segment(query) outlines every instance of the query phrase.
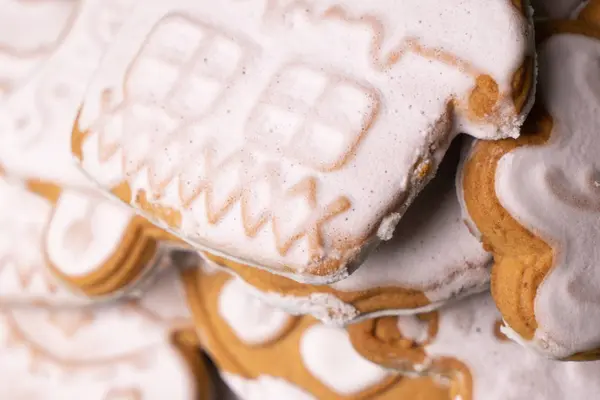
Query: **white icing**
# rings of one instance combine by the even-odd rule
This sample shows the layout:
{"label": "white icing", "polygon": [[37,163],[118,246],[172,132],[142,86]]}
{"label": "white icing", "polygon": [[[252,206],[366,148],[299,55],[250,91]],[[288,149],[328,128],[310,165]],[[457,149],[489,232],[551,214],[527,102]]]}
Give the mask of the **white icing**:
{"label": "white icing", "polygon": [[[99,61],[107,41],[113,37],[132,4],[132,0],[69,0],[27,1],[1,0],[0,31],[0,133],[0,163],[13,172],[32,177],[82,185],[89,184],[75,166],[70,153],[70,133],[87,84]],[[21,73],[25,73],[23,64],[29,60],[29,53],[36,59],[47,58],[47,62],[28,79],[15,82],[6,99],[2,99],[2,87],[5,68],[16,68]],[[15,52],[22,55],[16,57],[9,56]],[[5,52],[8,48],[8,61]]]}
{"label": "white icing", "polygon": [[377,365],[361,357],[352,346],[347,332],[343,329],[316,324],[310,327],[304,332],[300,344],[300,353],[305,366],[315,377],[339,395],[349,396],[360,392],[378,384],[388,376],[389,372]]}
{"label": "white icing", "polygon": [[[114,254],[133,215],[131,211],[119,204],[115,204],[88,191],[77,191],[73,189],[64,189],[56,207],[41,197],[29,191],[20,180],[0,177],[0,263],[0,304],[38,304],[72,306],[113,299],[118,297],[134,295],[133,289],[140,289],[149,280],[151,272],[161,268],[168,259],[167,254],[160,246],[157,252],[134,281],[110,294],[101,298],[88,298],[83,293],[75,292],[53,276],[49,268],[48,260],[52,260],[52,265],[68,275],[76,277],[94,272],[106,267],[105,262]],[[90,205],[93,212],[89,219],[80,214],[84,205]],[[90,232],[78,229],[68,235],[68,229],[81,222]],[[73,223],[72,217],[83,219]]]}
{"label": "white icing", "polygon": [[404,316],[398,316],[398,328],[402,335],[404,337],[412,340],[419,344],[424,343],[428,338],[429,334],[428,327],[428,323],[420,319],[415,315],[408,315]]}
{"label": "white icing", "polygon": [[0,245],[0,300],[2,304],[42,302],[52,302],[71,304],[81,304],[84,300],[78,298],[61,287],[46,269],[42,245],[44,229],[50,217],[52,206],[45,200],[27,191],[25,187],[18,181],[10,182],[0,177]]}
{"label": "white icing", "polygon": [[256,345],[266,343],[279,337],[284,329],[288,326],[291,317],[283,311],[273,308],[251,295],[247,290],[245,285],[236,279],[230,279],[223,287],[219,295],[218,304],[218,310],[221,317],[227,322],[231,329],[235,332],[239,339],[249,345]]}
{"label": "white icing", "polygon": [[[197,386],[200,382],[178,350],[171,344],[169,334],[175,326],[171,321],[149,314],[137,303],[119,303],[104,307],[69,309],[33,307],[13,307],[0,314],[0,385],[0,393],[10,393],[11,398],[30,400],[75,400],[79,399],[104,400],[154,400],[171,399],[192,400],[198,398]],[[168,302],[174,293],[168,290],[150,290],[146,295],[150,303]],[[191,319],[187,313],[186,322]],[[180,280],[172,279],[179,284]]]}
{"label": "white icing", "polygon": [[489,283],[489,266],[491,262],[491,255],[483,250],[482,246],[469,230],[462,219],[462,212],[455,189],[453,176],[456,167],[455,163],[450,162],[441,166],[438,176],[428,185],[404,216],[396,230],[394,237],[374,251],[361,267],[348,278],[331,285],[334,289],[345,292],[353,292],[383,287],[396,287],[423,291],[431,302],[440,302],[461,294],[481,290]]}
{"label": "white icing", "polygon": [[[453,178],[458,154],[453,151],[446,158],[437,175],[407,212],[398,227],[394,238],[380,246],[379,250],[373,252],[360,269],[345,279],[330,286],[340,292],[356,292],[380,287],[422,290],[431,301],[430,305],[417,309],[384,309],[369,313],[361,313],[354,305],[344,302],[336,294],[324,293],[311,293],[305,296],[289,296],[284,289],[268,291],[262,291],[248,285],[253,294],[269,304],[295,315],[311,315],[328,324],[341,325],[376,316],[410,314],[429,311],[438,307],[450,299],[480,292],[488,288],[490,275],[491,255],[485,252],[478,240],[473,237],[470,229],[465,225]],[[215,267],[235,275],[230,269]]]}
{"label": "white icing", "polygon": [[530,0],[535,11],[534,17],[538,18],[563,19],[572,17],[586,1],[584,0]]}
{"label": "white icing", "polygon": [[597,295],[600,282],[600,253],[597,246],[600,241],[600,190],[597,183],[600,179],[600,141],[596,138],[600,125],[600,79],[596,72],[600,57],[600,41],[580,36],[563,34],[549,39],[539,48],[540,70],[540,99],[553,118],[554,124],[548,143],[542,146],[516,149],[502,158],[498,165],[496,176],[496,191],[502,205],[522,224],[554,248],[554,265],[538,289],[535,299],[535,314],[538,325],[532,345],[552,357],[563,357],[578,352],[600,347],[600,301]]}
{"label": "white icing", "polygon": [[278,400],[282,399],[291,400],[315,400],[317,399],[300,388],[282,379],[266,375],[262,375],[255,379],[251,380],[232,374],[225,372],[221,372],[222,377],[239,398],[241,400]]}
{"label": "white icing", "polygon": [[[530,47],[527,23],[509,0],[430,0],[326,1],[290,2],[258,0],[216,2],[209,7],[189,0],[153,1],[141,5],[122,29],[122,35],[109,50],[87,94],[79,124],[90,133],[83,146],[84,170],[107,187],[125,180],[135,191],[145,190],[153,201],[181,212],[183,225],[177,232],[195,246],[232,257],[247,264],[264,267],[281,273],[284,264],[297,272],[292,278],[312,283],[327,283],[344,277],[339,270],[326,277],[313,277],[311,268],[325,259],[340,260],[342,271],[358,250],[376,239],[363,240],[396,206],[406,206],[421,187],[412,167],[438,166],[430,152],[443,153],[445,142],[459,131],[483,138],[517,136],[521,122],[508,95],[497,107],[497,124],[470,122],[458,106],[456,118],[443,118],[449,99],[465,102],[474,85],[474,74],[485,73],[496,79],[503,94],[510,92],[512,77]],[[476,73],[425,58],[409,49],[391,66],[382,66],[395,48],[406,48],[408,37],[415,37],[423,48],[447,51],[471,64]],[[351,19],[374,15],[384,33],[374,32],[365,22],[351,23],[322,16],[331,6],[343,6]],[[357,240],[358,248],[336,249],[336,239]],[[245,231],[261,222],[266,221],[252,238]],[[329,212],[342,214],[324,223],[319,222]],[[306,185],[292,196],[289,190],[303,181]],[[347,209],[327,210],[331,204],[348,205]],[[293,243],[287,252],[276,244]],[[380,46],[373,46],[374,37],[381,39]],[[322,244],[314,247],[319,232]]]}
{"label": "white icing", "polygon": [[0,101],[16,89],[49,57],[54,53],[73,26],[73,21],[79,10],[81,1],[73,0],[55,0],[39,2],[34,2],[14,0],[0,0],[1,11],[0,16]]}
{"label": "white icing", "polygon": [[424,349],[431,358],[452,357],[464,363],[471,373],[473,380],[473,399],[498,400],[528,399],[537,400],[552,400],[593,398],[600,389],[600,382],[597,378],[600,371],[600,362],[565,362],[549,360],[510,341],[501,341],[494,334],[495,323],[502,319],[490,295],[486,294],[472,297],[440,310],[439,330],[433,342]]}
{"label": "white icing", "polygon": [[103,267],[105,263],[118,249],[135,215],[128,209],[117,203],[112,202],[98,195],[71,190],[65,190],[61,194],[53,213],[46,235],[46,248],[49,259],[61,272],[74,277],[85,276]]}

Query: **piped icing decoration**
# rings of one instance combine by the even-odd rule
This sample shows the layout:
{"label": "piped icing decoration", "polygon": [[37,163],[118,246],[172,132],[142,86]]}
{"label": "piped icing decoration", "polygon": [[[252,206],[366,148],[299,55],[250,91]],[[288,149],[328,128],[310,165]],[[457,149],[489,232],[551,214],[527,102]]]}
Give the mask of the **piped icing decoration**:
{"label": "piped icing decoration", "polygon": [[597,358],[600,345],[600,306],[595,294],[600,280],[600,256],[597,251],[600,221],[600,163],[597,156],[600,146],[596,133],[600,125],[596,110],[600,104],[600,81],[594,72],[600,59],[600,32],[589,25],[574,20],[540,26],[541,42],[539,46],[540,74],[538,109],[533,115],[522,139],[496,143],[478,143],[472,148],[470,158],[465,167],[464,187],[467,208],[483,235],[485,241],[494,252],[496,261],[492,276],[492,292],[507,324],[506,333],[552,358]]}
{"label": "piped icing decoration", "polygon": [[326,323],[340,325],[381,314],[394,315],[427,311],[438,307],[449,299],[484,290],[488,287],[492,260],[491,254],[487,253],[464,222],[454,183],[454,177],[460,149],[460,140],[447,154],[436,176],[419,196],[400,222],[394,238],[384,243],[372,253],[362,266],[348,278],[327,286],[304,285],[291,280],[223,259],[207,256],[222,263],[225,270],[233,273],[256,289],[251,292],[263,301],[297,315],[310,314]]}
{"label": "piped icing decoration", "polygon": [[[84,398],[94,400],[157,400],[165,398],[183,400],[207,400],[211,389],[208,374],[204,367],[195,335],[189,328],[190,316],[186,316],[187,329],[168,318],[161,318],[149,312],[139,302],[127,303],[123,302],[106,307],[71,309],[28,305],[24,307],[2,307],[0,314],[0,371],[3,377],[0,381],[0,390],[15,398],[37,400],[74,400]],[[144,296],[155,302],[170,301],[170,295],[178,295],[171,288],[150,289]],[[167,278],[177,281],[178,276],[172,274]],[[156,283],[163,285],[166,280]]]}
{"label": "piped icing decoration", "polygon": [[22,180],[14,176],[0,176],[0,219],[2,228],[0,235],[4,238],[0,242],[0,304],[30,303],[55,304],[82,304],[92,300],[128,294],[147,280],[152,272],[169,263],[169,252],[158,240],[168,237],[164,232],[150,227],[148,222],[136,216],[128,209],[88,189],[65,188],[48,182]]}
{"label": "piped icing decoration", "polygon": [[[105,48],[115,35],[133,5],[133,0],[57,0],[37,1],[3,0],[0,21],[0,133],[0,161],[8,170],[26,177],[50,180],[66,184],[89,185],[75,165],[70,154],[70,132],[85,90]],[[11,78],[13,72],[22,75],[21,79]],[[9,87],[3,93],[3,86]]]}
{"label": "piped icing decoration", "polygon": [[[428,378],[405,378],[396,373],[391,373],[360,357],[352,347],[345,329],[324,326],[313,318],[288,316],[291,322],[286,330],[280,330],[277,337],[261,334],[263,338],[260,345],[253,341],[248,341],[249,332],[255,331],[256,318],[250,318],[235,312],[225,317],[222,306],[223,291],[243,292],[246,288],[240,283],[233,283],[237,279],[223,272],[204,273],[202,268],[185,270],[184,279],[188,300],[202,344],[226,380],[231,381],[236,394],[243,400],[248,399],[274,400],[283,398],[302,399],[315,398],[327,400],[340,399],[349,400],[415,398],[417,394],[429,400],[448,400],[447,386]],[[264,319],[270,319],[273,310],[256,300],[246,302],[246,313],[254,315],[264,311]],[[248,323],[247,331],[243,331],[243,321]],[[249,298],[251,292],[238,297]],[[234,324],[230,323],[234,318],[238,319]]]}
{"label": "piped icing decoration", "polygon": [[171,2],[154,1],[138,8],[121,31],[121,36],[108,51],[87,93],[72,136],[72,150],[87,173],[118,196],[200,249],[305,282],[322,284],[340,280],[352,272],[380,239],[388,239],[402,213],[434,173],[453,135],[462,131],[487,140],[517,135],[528,106],[532,78],[531,33],[524,12],[508,0],[477,1],[439,0],[316,1],[230,0],[207,6],[186,0]]}

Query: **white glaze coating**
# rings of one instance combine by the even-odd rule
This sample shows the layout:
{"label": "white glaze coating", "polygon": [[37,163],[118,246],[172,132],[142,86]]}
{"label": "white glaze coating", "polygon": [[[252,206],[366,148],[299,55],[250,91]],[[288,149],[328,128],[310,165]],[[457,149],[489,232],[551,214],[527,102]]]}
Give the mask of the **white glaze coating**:
{"label": "white glaze coating", "polygon": [[342,396],[349,396],[365,390],[378,384],[388,376],[389,372],[359,355],[351,344],[347,331],[343,329],[317,324],[308,328],[303,334],[299,351],[305,366],[314,376],[336,393]]}
{"label": "white glaze coating", "polygon": [[[516,136],[523,117],[515,115],[512,102],[505,98],[498,107],[499,124],[471,122],[460,112],[452,123],[446,114],[449,98],[457,98],[463,105],[474,85],[474,74],[491,74],[506,95],[514,73],[529,50],[526,21],[508,0],[449,0],[310,1],[306,2],[264,0],[222,1],[210,5],[186,0],[145,2],[129,21],[116,44],[109,51],[87,94],[79,127],[89,134],[83,145],[83,169],[106,187],[126,180],[136,192],[143,189],[153,201],[182,212],[182,227],[176,232],[200,249],[208,249],[248,264],[283,273],[282,264],[292,268],[291,278],[312,283],[327,283],[346,277],[346,264],[377,237],[371,234],[392,210],[402,212],[425,182],[416,175],[429,167],[433,173],[449,139],[460,130],[482,138]],[[408,37],[415,37],[422,49],[435,49],[454,54],[473,67],[462,69],[418,55]],[[340,268],[328,276],[314,277],[311,269],[324,260],[341,261]],[[325,11],[341,5],[350,19],[368,16],[356,24]],[[408,49],[396,60],[390,57],[394,49]],[[373,46],[374,37],[381,39],[380,46]],[[172,13],[183,9],[189,16]]]}
{"label": "white glaze coating", "polygon": [[219,295],[218,304],[218,312],[222,319],[227,322],[229,326],[241,341],[248,345],[259,345],[267,343],[278,338],[288,325],[291,317],[283,311],[273,308],[251,295],[243,284],[236,279],[230,279],[223,287]]}
{"label": "white glaze coating", "polygon": [[62,273],[74,277],[78,277],[88,275],[94,271],[115,253],[123,239],[123,235],[132,222],[133,214],[120,204],[110,201],[99,195],[66,189],[62,192],[53,212],[45,237],[47,254],[49,259]]}
{"label": "white glaze coating", "polygon": [[334,289],[345,292],[352,292],[372,289],[379,287],[397,287],[422,291],[431,302],[441,302],[460,294],[483,290],[489,282],[489,266],[491,262],[491,255],[483,250],[482,245],[473,236],[464,222],[454,183],[454,173],[456,169],[454,154],[446,156],[454,158],[441,166],[438,174],[419,196],[400,222],[397,228],[393,239],[381,245],[365,262],[362,267],[349,277],[331,285]]}
{"label": "white glaze coating", "polygon": [[[70,309],[31,306],[5,308],[0,314],[0,378],[0,393],[11,393],[11,397],[26,400],[77,400],[81,399],[100,400],[161,400],[166,399],[193,400],[198,398],[198,380],[181,354],[170,341],[170,334],[175,325],[174,320],[160,317],[143,308],[140,303],[118,303],[105,307]],[[169,302],[176,284],[166,288],[154,288],[144,295],[151,298],[150,302]],[[178,275],[169,277],[179,285]],[[191,324],[189,313],[184,320]]]}
{"label": "white glaze coating", "polygon": [[[84,91],[99,61],[107,42],[113,38],[132,5],[134,0],[50,0],[41,2],[33,1],[1,0],[0,23],[0,164],[14,173],[36,178],[81,185],[89,184],[75,166],[70,153],[70,134]],[[13,65],[3,58],[4,41],[14,47],[13,52],[28,54],[28,50],[41,46],[42,53],[52,53],[51,57],[43,57],[46,61],[29,77],[13,84],[8,96],[2,97],[3,68]],[[16,64],[22,72],[22,61]]]}
{"label": "white glaze coating", "polygon": [[66,290],[59,286],[46,268],[43,245],[44,230],[49,219],[52,209],[51,204],[38,196],[27,191],[25,187],[19,182],[8,182],[5,178],[0,178],[0,239],[0,302],[4,304],[15,302],[29,303],[36,302],[60,302],[80,304],[83,300],[76,297]]}
{"label": "white glaze coating", "polygon": [[256,379],[250,380],[230,373],[222,372],[221,375],[224,380],[236,394],[240,400],[279,400],[283,399],[290,400],[316,400],[316,398],[306,392],[302,389],[292,384],[281,379],[265,375],[261,375]]}
{"label": "white glaze coating", "polygon": [[[87,190],[66,189],[62,192],[56,205],[27,189],[22,181],[11,177],[0,177],[0,262],[0,303],[8,304],[19,303],[29,304],[33,303],[75,305],[87,303],[92,300],[78,293],[71,293],[49,272],[49,261],[58,270],[72,277],[79,277],[105,268],[109,259],[118,247],[134,215],[121,205]],[[133,282],[108,297],[114,298],[126,294],[137,285],[141,284],[148,274],[143,273]],[[150,271],[160,266],[162,252],[160,248],[154,258],[150,260],[146,269]],[[95,217],[89,218],[76,213],[84,203],[95,213]],[[61,201],[65,194],[66,203]]]}
{"label": "white glaze coating", "polygon": [[549,39],[539,49],[540,71],[540,99],[554,120],[554,125],[547,145],[518,149],[504,156],[499,162],[496,177],[496,191],[502,205],[522,224],[554,248],[554,265],[538,289],[535,299],[535,315],[538,325],[532,345],[550,356],[563,357],[582,351],[600,347],[600,301],[597,294],[600,283],[600,229],[600,141],[597,134],[600,128],[600,75],[596,74],[600,56],[600,41],[580,36],[563,34]]}
{"label": "white glaze coating", "polygon": [[73,27],[74,20],[78,14],[82,1],[76,0],[53,0],[41,2],[34,2],[15,0],[0,0],[1,11],[0,16],[0,101],[17,89],[39,67],[53,54]]}
{"label": "white glaze coating", "polygon": [[565,362],[548,360],[529,349],[524,349],[517,344],[507,340],[502,341],[495,336],[495,324],[502,319],[489,293],[470,297],[440,310],[439,330],[433,342],[425,347],[426,352],[431,358],[450,357],[462,362],[469,370],[473,379],[473,400],[515,400],[519,399],[546,400],[578,399],[593,398],[600,389],[600,382],[597,378],[600,371],[600,362]]}
{"label": "white glaze coating", "polygon": [[374,313],[362,313],[353,305],[345,302],[335,295],[326,293],[315,293],[305,296],[292,296],[282,292],[253,290],[253,294],[272,305],[295,315],[311,315],[329,324],[341,325],[376,315],[395,315],[427,311],[439,307],[449,299],[483,291],[488,288],[490,267],[492,260],[491,255],[483,250],[482,246],[464,222],[454,183],[454,175],[459,148],[455,147],[446,157],[437,175],[419,196],[400,222],[394,238],[382,244],[365,262],[362,267],[349,277],[329,286],[341,292],[356,292],[380,287],[419,290],[425,294],[432,304],[420,309],[384,309]]}

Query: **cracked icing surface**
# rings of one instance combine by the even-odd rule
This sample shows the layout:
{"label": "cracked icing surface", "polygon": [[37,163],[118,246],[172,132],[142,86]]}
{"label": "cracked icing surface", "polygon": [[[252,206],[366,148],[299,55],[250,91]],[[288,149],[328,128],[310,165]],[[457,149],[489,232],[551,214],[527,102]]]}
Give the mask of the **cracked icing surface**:
{"label": "cracked icing surface", "polygon": [[[432,175],[451,137],[461,130],[483,138],[516,136],[522,119],[512,99],[513,78],[529,50],[526,20],[510,1],[436,1],[312,2],[254,0],[221,2],[209,8],[179,0],[174,3],[152,2],[137,11],[123,30],[117,45],[111,47],[86,97],[73,139],[73,148],[87,173],[171,228],[194,245],[307,282],[324,283],[339,280],[355,267],[376,238],[377,227],[390,212],[403,210]],[[161,81],[146,77],[161,74]]]}

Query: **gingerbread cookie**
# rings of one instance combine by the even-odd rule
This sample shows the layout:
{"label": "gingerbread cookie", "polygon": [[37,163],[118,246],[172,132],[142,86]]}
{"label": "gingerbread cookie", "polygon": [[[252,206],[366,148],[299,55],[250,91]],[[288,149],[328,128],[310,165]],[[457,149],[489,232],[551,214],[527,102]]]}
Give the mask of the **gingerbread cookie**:
{"label": "gingerbread cookie", "polygon": [[[4,0],[1,5],[0,31],[0,162],[10,171],[29,177],[50,180],[57,182],[82,185],[88,183],[75,166],[70,153],[70,131],[84,92],[106,46],[115,35],[133,5],[134,0],[52,0],[38,1]],[[45,58],[45,62],[30,73],[23,63],[29,63],[31,57],[37,59]],[[13,71],[28,75],[27,79],[22,79],[4,78],[4,73]],[[10,88],[2,99],[3,86],[5,82]],[[8,55],[14,62],[4,59]]]}
{"label": "gingerbread cookie", "polygon": [[241,399],[303,399],[395,399],[402,398],[435,400],[448,399],[447,388],[442,384],[428,378],[406,378],[396,373],[390,372],[362,358],[352,347],[345,329],[325,326],[310,317],[294,317],[280,310],[272,308],[253,296],[238,279],[220,271],[201,268],[196,270],[187,270],[184,276],[189,302],[202,343],[220,370],[224,378]]}
{"label": "gingerbread cookie", "polygon": [[600,302],[595,294],[600,284],[600,254],[597,250],[600,221],[600,139],[597,134],[600,124],[597,110],[600,105],[600,75],[595,73],[600,57],[600,31],[588,24],[576,20],[539,25],[540,92],[536,108],[519,140],[474,143],[464,167],[463,181],[466,209],[482,234],[485,245],[494,253],[495,259],[492,275],[492,292],[506,322],[504,333],[552,358],[597,358],[600,346]]}
{"label": "gingerbread cookie", "polygon": [[480,294],[450,305],[427,317],[407,316],[396,318],[389,317],[360,324],[349,329],[352,341],[356,349],[367,358],[393,368],[401,367],[422,370],[427,369],[430,375],[439,375],[452,379],[452,397],[466,400],[489,400],[522,399],[547,400],[582,399],[595,396],[600,387],[597,377],[600,372],[600,362],[566,362],[549,360],[532,351],[526,350],[510,340],[500,332],[499,327],[502,323],[502,318],[489,294]]}
{"label": "gingerbread cookie", "polygon": [[7,306],[0,302],[0,392],[10,394],[10,398],[38,400],[122,400],[126,399],[147,400],[207,400],[211,398],[211,382],[203,361],[187,307],[178,275],[172,273],[161,278],[139,301],[76,309],[35,306]]}
{"label": "gingerbread cookie", "polygon": [[[142,218],[134,215],[129,209],[90,190],[64,187],[42,181],[22,180],[9,176],[0,177],[0,258],[0,304],[40,302],[46,304],[87,302],[92,299],[109,298],[131,292],[145,282],[152,272],[170,264],[169,235],[155,227]],[[69,287],[77,296],[69,295],[61,283]]]}
{"label": "gingerbread cookie", "polygon": [[449,299],[488,289],[492,256],[483,250],[481,243],[472,235],[462,218],[460,205],[457,198],[454,180],[460,149],[458,140],[445,158],[435,178],[419,196],[400,222],[393,239],[381,245],[354,274],[344,280],[325,286],[304,285],[283,277],[237,264],[224,259],[219,260],[225,267],[256,289],[254,293],[266,302],[294,314],[310,314],[327,323],[344,324],[375,315],[397,315],[434,309]]}
{"label": "gingerbread cookie", "polygon": [[72,150],[86,172],[118,197],[142,211],[157,224],[170,229],[197,248],[306,283],[327,284],[346,278],[381,240],[390,240],[395,226],[410,203],[432,177],[452,138],[460,131],[486,139],[516,137],[528,107],[533,78],[532,36],[522,1],[406,0],[347,1],[333,0],[224,0],[210,6],[189,0],[153,1],[138,8],[106,55],[87,93],[73,132]]}

